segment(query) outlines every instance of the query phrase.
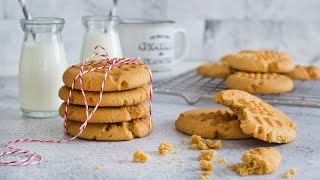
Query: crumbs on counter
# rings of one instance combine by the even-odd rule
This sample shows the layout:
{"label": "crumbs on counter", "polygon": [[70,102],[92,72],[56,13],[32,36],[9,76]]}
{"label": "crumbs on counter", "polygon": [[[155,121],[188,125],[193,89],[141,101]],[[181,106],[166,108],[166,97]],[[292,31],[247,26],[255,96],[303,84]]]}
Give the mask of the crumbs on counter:
{"label": "crumbs on counter", "polygon": [[199,150],[216,149],[221,149],[222,147],[221,140],[217,140],[215,141],[208,139],[204,139],[200,136],[195,134],[191,136],[191,145],[188,146],[189,149]]}
{"label": "crumbs on counter", "polygon": [[197,148],[197,144],[193,144],[188,146],[189,149],[193,149],[196,150]]}
{"label": "crumbs on counter", "polygon": [[158,152],[161,154],[166,156],[168,152],[172,150],[173,148],[173,146],[169,143],[163,142],[159,145],[158,150]]}
{"label": "crumbs on counter", "polygon": [[137,150],[134,154],[133,157],[133,161],[136,162],[143,163],[149,160],[150,159],[150,155],[146,153],[142,152],[144,151]]}
{"label": "crumbs on counter", "polygon": [[184,137],[183,139],[182,137],[181,143],[184,143],[182,144],[186,143],[187,139]]}
{"label": "crumbs on counter", "polygon": [[94,168],[99,171],[102,170],[103,167],[99,165],[98,165]]}
{"label": "crumbs on counter", "polygon": [[200,165],[201,169],[206,170],[212,170],[213,169],[213,165],[211,161],[204,160],[200,160]]}
{"label": "crumbs on counter", "polygon": [[207,150],[208,148],[208,146],[204,143],[202,142],[204,141],[199,141],[198,145],[197,143],[197,148],[201,150]]}
{"label": "crumbs on counter", "polygon": [[293,169],[291,169],[287,172],[284,173],[283,178],[289,179],[290,177],[291,179],[291,176],[296,174],[296,170],[292,168]]}
{"label": "crumbs on counter", "polygon": [[218,158],[217,160],[217,164],[226,164],[226,162],[225,158]]}
{"label": "crumbs on counter", "polygon": [[212,171],[210,170],[206,171],[202,172],[204,173],[199,172],[198,177],[201,179],[205,179],[212,175]]}
{"label": "crumbs on counter", "polygon": [[191,136],[191,141],[196,144],[197,144],[203,140],[201,136],[195,134]]}
{"label": "crumbs on counter", "polygon": [[236,165],[238,164],[233,164],[235,165],[232,165],[228,167],[230,169],[228,170],[235,171],[236,171],[238,166]]}
{"label": "crumbs on counter", "polygon": [[201,160],[205,160],[209,161],[213,159],[215,157],[216,153],[216,151],[211,149],[212,150],[206,151],[202,151],[199,156],[198,159]]}
{"label": "crumbs on counter", "polygon": [[207,139],[206,140],[206,145],[211,149],[221,149],[222,147],[221,140],[211,141],[213,140]]}

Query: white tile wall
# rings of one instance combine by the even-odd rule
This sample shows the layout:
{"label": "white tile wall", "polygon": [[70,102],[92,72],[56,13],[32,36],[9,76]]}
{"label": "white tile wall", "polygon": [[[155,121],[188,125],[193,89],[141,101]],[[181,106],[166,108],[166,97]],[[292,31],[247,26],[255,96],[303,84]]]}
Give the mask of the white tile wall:
{"label": "white tile wall", "polygon": [[[314,0],[303,1],[299,0],[179,0],[119,0],[119,7],[118,12],[122,18],[167,18],[176,20],[178,27],[183,27],[189,32],[192,45],[190,52],[190,58],[197,59],[215,59],[224,53],[231,52],[243,48],[269,48],[278,49],[290,52],[299,63],[305,64],[319,55],[320,53],[319,47],[320,43],[320,17],[319,13],[320,7],[320,0]],[[64,17],[67,22],[63,31],[63,37],[66,49],[68,61],[72,64],[78,61],[84,30],[80,19],[82,15],[107,14],[109,9],[112,5],[111,0],[47,0],[27,0],[30,10],[34,16],[57,16]],[[16,75],[18,72],[18,66],[23,33],[19,24],[19,20],[23,16],[17,1],[13,0],[0,0],[0,53],[2,57],[0,59],[0,75]]]}

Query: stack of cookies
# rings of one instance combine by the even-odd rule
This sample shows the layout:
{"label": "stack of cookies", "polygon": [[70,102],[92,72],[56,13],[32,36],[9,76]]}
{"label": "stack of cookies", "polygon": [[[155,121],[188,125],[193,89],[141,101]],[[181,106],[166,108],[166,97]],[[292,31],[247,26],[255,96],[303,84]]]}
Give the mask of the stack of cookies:
{"label": "stack of cookies", "polygon": [[226,86],[231,89],[239,89],[250,93],[271,94],[282,93],[291,91],[294,85],[292,79],[300,79],[304,80],[313,79],[320,79],[320,69],[314,66],[307,67],[301,66],[295,66],[291,57],[289,54],[282,52],[267,50],[243,50],[235,54],[228,54],[224,56],[217,62],[213,62],[199,66],[197,69],[198,74],[210,77],[219,78],[223,78],[227,77],[226,82]]}
{"label": "stack of cookies", "polygon": [[[151,130],[151,120],[149,114],[150,109],[146,101],[147,101],[150,95],[150,76],[147,70],[139,64],[128,64],[120,66],[114,66],[108,74],[103,91],[102,99],[98,108],[88,122],[86,127],[79,137],[83,139],[105,141],[113,141],[130,140],[134,138],[143,137],[147,135]],[[80,127],[86,119],[86,113],[85,102],[80,89],[81,89],[79,79],[74,83],[74,89],[70,98],[70,102],[67,113],[66,129],[67,133],[73,136],[77,135]],[[102,69],[84,74],[82,78],[82,87],[85,92],[86,98],[89,108],[89,114],[98,103],[103,80],[105,75],[106,69]],[[66,104],[73,81],[80,71],[80,66],[71,66],[63,73],[63,81],[65,85],[59,90],[59,97],[65,101],[61,106],[59,110],[60,116],[64,118]],[[88,70],[99,66],[93,64],[84,66],[84,70]],[[107,60],[99,60],[102,62]]]}

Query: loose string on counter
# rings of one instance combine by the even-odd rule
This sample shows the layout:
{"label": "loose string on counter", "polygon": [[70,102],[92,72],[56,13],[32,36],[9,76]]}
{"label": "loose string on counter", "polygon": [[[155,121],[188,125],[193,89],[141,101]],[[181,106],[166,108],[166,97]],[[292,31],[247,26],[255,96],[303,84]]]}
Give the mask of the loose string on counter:
{"label": "loose string on counter", "polygon": [[[122,59],[115,58],[111,59],[106,51],[104,47],[98,45],[94,49],[94,53],[89,57],[82,63],[72,66],[80,66],[80,70],[78,75],[74,79],[70,89],[65,109],[64,118],[64,130],[66,131],[67,114],[71,96],[76,82],[79,79],[80,90],[83,97],[86,110],[86,119],[84,123],[79,127],[79,133],[71,138],[62,140],[52,140],[30,139],[22,139],[6,141],[3,145],[3,147],[8,148],[10,151],[0,153],[0,157],[11,155],[17,155],[21,154],[27,158],[20,160],[0,161],[0,165],[17,166],[27,166],[32,165],[39,164],[43,162],[43,157],[35,152],[33,151],[16,148],[9,146],[9,145],[17,143],[26,142],[54,143],[62,143],[74,140],[75,138],[79,137],[86,127],[88,122],[99,106],[101,102],[107,77],[113,66],[120,66],[130,64],[136,64],[141,66],[147,70],[149,74],[150,78],[150,96],[149,109],[150,117],[149,130],[149,134],[152,130],[152,124],[151,120],[152,110],[152,98],[153,94],[152,87],[152,75],[149,67],[139,62],[139,58],[120,58]],[[106,70],[99,94],[99,99],[96,105],[93,110],[89,114],[89,108],[86,97],[83,87],[82,79],[84,74],[100,70],[105,68]],[[106,61],[95,61],[87,62],[91,59],[97,56],[106,59]],[[84,66],[94,65],[95,67],[91,69],[84,70]],[[99,47],[105,52],[101,54],[97,51]]]}

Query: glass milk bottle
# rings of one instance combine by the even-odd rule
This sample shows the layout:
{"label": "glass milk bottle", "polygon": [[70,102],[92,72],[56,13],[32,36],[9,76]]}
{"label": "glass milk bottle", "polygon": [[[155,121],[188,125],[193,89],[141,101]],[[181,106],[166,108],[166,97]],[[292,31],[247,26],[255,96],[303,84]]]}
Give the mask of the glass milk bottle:
{"label": "glass milk bottle", "polygon": [[63,73],[67,67],[65,53],[63,43],[60,35],[64,25],[64,19],[60,18],[34,18],[29,20],[23,19],[20,21],[24,34],[24,39],[22,47],[19,70],[19,85],[20,107],[24,116],[38,118],[43,118],[57,116],[59,107],[62,101],[59,99],[58,94],[59,88],[63,85],[62,78]]}
{"label": "glass milk bottle", "polygon": [[[100,45],[104,47],[111,58],[122,57],[122,53],[119,36],[118,31],[119,17],[101,16],[85,16],[81,18],[86,31],[83,40],[83,44],[81,54],[81,61],[83,61],[93,54],[95,46]],[[98,59],[102,57],[95,57],[91,59]],[[103,51],[99,49],[100,53],[103,53]]]}

